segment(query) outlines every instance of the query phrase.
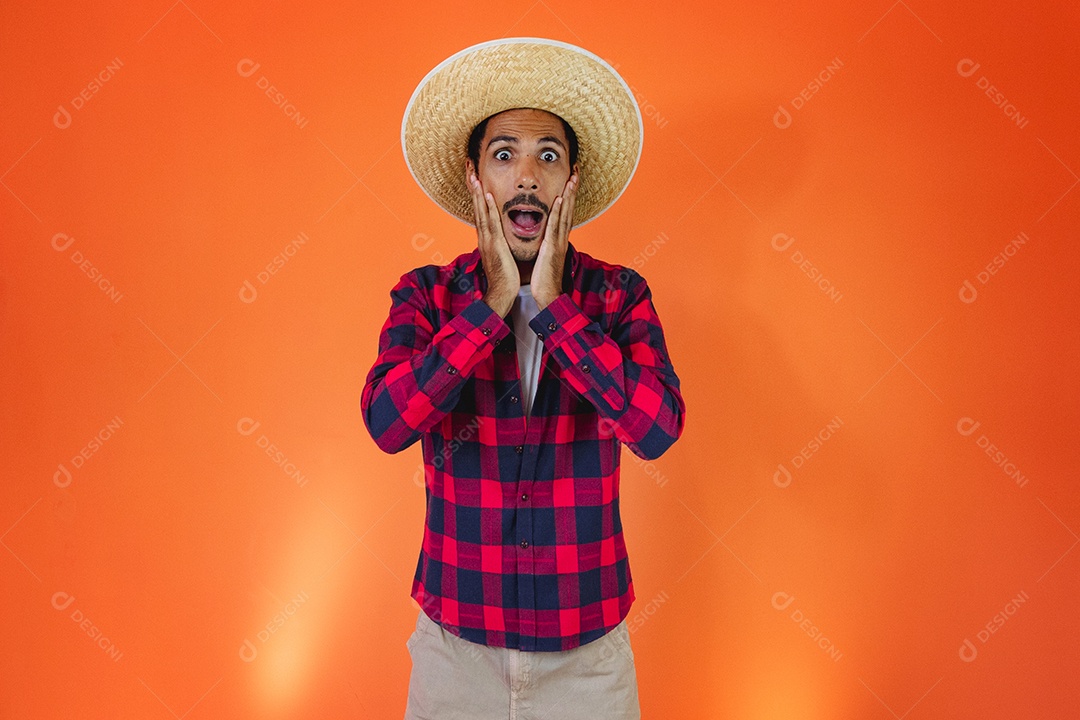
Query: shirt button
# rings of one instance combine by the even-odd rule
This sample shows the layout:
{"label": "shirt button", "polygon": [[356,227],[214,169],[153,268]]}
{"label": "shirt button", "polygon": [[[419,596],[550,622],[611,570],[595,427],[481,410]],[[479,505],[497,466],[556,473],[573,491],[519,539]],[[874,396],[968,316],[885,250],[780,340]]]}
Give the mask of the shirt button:
{"label": "shirt button", "polygon": [[522,495],[522,499],[523,501],[527,501],[528,499],[528,495],[527,493],[523,493]]}
{"label": "shirt button", "polygon": [[488,337],[491,333],[491,329],[487,327],[485,327],[481,329],[482,334]]}
{"label": "shirt button", "polygon": [[520,445],[515,447],[515,452],[518,454],[522,454],[523,450],[523,446]]}
{"label": "shirt button", "polygon": [[588,374],[591,370],[590,366],[587,364],[583,364],[582,367],[582,371]]}
{"label": "shirt button", "polygon": [[544,334],[542,333],[537,333],[537,337],[541,340],[545,339],[544,338]]}
{"label": "shirt button", "polygon": [[550,322],[547,327],[549,331],[555,331],[557,328],[557,324],[554,322]]}
{"label": "shirt button", "polygon": [[523,549],[527,548],[529,544],[527,540],[523,539],[522,541],[521,539],[520,545]]}
{"label": "shirt button", "polygon": [[510,398],[510,402],[513,403],[517,403],[518,401],[518,397],[516,396],[511,396]]}
{"label": "shirt button", "polygon": [[449,367],[448,368],[448,373],[451,374],[455,374],[457,373],[457,369],[455,367],[451,366]]}

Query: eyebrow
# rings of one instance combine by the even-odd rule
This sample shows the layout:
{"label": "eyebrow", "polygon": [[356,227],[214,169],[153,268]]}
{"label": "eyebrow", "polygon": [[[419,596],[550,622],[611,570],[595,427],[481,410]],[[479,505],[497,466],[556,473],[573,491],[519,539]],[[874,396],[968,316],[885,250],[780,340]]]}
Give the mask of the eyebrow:
{"label": "eyebrow", "polygon": [[[505,141],[514,144],[518,143],[518,138],[507,135],[501,135],[493,137],[487,144],[487,147],[496,142],[501,141]],[[565,150],[566,148],[563,142],[557,137],[551,135],[542,137],[538,140],[538,144],[546,142],[550,142],[558,145]]]}

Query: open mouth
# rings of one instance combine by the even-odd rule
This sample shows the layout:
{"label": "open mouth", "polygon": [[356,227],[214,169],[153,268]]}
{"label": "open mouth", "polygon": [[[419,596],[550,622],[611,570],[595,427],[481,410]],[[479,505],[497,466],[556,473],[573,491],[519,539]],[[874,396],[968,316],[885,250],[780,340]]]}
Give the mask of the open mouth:
{"label": "open mouth", "polygon": [[510,220],[515,234],[524,237],[532,237],[539,233],[540,228],[544,218],[544,214],[539,209],[524,208],[521,207],[508,210],[508,217]]}

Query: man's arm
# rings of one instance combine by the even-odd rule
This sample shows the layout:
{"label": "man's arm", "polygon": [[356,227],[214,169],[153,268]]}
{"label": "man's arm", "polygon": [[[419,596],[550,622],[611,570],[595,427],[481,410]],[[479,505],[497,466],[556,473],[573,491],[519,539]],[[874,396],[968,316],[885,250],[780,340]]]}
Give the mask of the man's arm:
{"label": "man's arm", "polygon": [[530,321],[530,328],[543,335],[543,343],[563,369],[563,376],[574,389],[589,399],[616,437],[636,455],[645,459],[656,459],[680,437],[684,426],[685,406],[680,390],[680,383],[669,359],[661,325],[651,300],[651,293],[644,279],[637,272],[629,271],[629,279],[624,294],[618,317],[609,336],[604,333],[599,324],[587,317],[567,293],[561,294]]}
{"label": "man's arm", "polygon": [[411,272],[404,275],[390,292],[392,303],[389,315],[380,332],[377,359],[369,372],[361,395],[360,406],[365,425],[378,446],[387,453],[397,453],[414,443],[420,436],[443,418],[456,404],[462,388],[478,363],[491,354],[496,341],[510,333],[505,321],[482,300],[476,300],[435,333],[428,315],[427,294]]}

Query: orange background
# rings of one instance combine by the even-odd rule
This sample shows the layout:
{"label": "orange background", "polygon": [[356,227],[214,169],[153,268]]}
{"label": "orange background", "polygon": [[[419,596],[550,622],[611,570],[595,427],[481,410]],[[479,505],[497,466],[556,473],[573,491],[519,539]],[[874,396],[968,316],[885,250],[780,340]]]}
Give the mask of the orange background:
{"label": "orange background", "polygon": [[[359,397],[396,280],[407,270],[472,250],[476,235],[430,202],[410,177],[400,152],[400,118],[414,86],[434,64],[468,45],[502,36],[547,36],[584,46],[615,65],[637,94],[647,125],[642,162],[626,194],[601,218],[570,234],[578,249],[637,268],[649,281],[689,412],[683,438],[651,465],[623,451],[622,513],[638,599],[629,616],[644,718],[1065,718],[1078,708],[1080,491],[1077,487],[1078,222],[1080,18],[1075,3],[774,3],[474,3],[233,4],[165,2],[2,6],[2,185],[3,476],[0,509],[3,640],[0,716],[46,718],[396,718],[404,713],[410,663],[405,644],[419,609],[408,595],[424,523],[419,446],[392,457],[377,450],[360,420]],[[984,91],[989,84],[1022,116],[1019,125]],[[273,85],[300,116],[292,119],[259,85]]]}

